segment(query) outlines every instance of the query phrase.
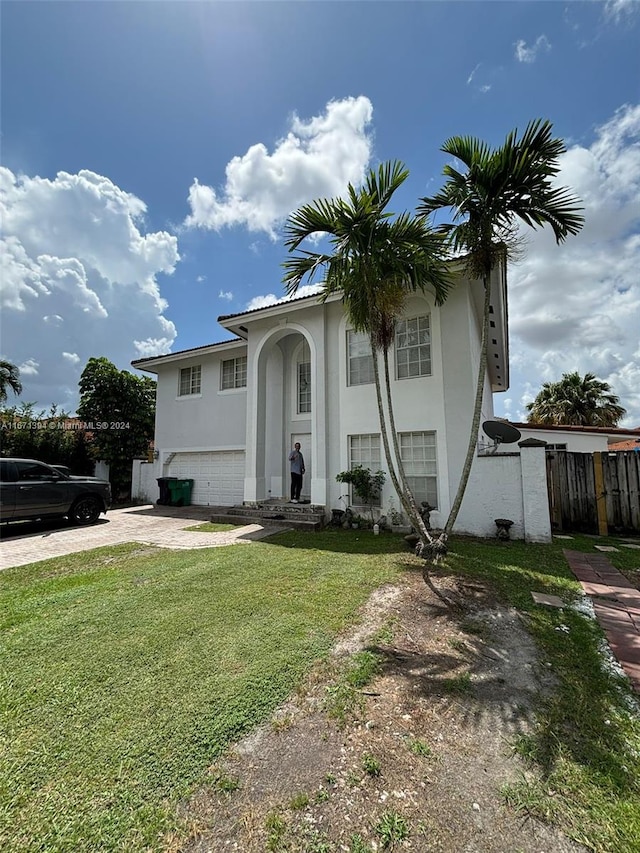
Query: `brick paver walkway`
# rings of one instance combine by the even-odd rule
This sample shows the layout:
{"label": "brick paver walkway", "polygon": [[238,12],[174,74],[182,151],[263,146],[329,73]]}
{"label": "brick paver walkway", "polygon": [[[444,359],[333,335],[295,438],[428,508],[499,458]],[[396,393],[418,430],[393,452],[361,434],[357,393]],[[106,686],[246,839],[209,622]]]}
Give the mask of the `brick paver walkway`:
{"label": "brick paver walkway", "polygon": [[612,651],[629,678],[634,689],[640,693],[640,591],[632,586],[628,579],[612,565],[603,553],[592,554],[566,550],[562,550],[570,567],[580,582],[586,594],[591,596],[596,616],[605,633]]}
{"label": "brick paver walkway", "polygon": [[215,533],[184,531],[185,527],[192,526],[209,518],[210,510],[204,507],[188,507],[182,508],[156,507],[149,505],[109,511],[97,524],[85,527],[71,527],[62,522],[56,523],[3,526],[0,547],[0,569],[7,568],[103,546],[113,545],[133,541],[173,549],[183,549],[224,546],[234,544],[247,544],[273,534],[278,530],[258,524],[250,524],[230,531]]}

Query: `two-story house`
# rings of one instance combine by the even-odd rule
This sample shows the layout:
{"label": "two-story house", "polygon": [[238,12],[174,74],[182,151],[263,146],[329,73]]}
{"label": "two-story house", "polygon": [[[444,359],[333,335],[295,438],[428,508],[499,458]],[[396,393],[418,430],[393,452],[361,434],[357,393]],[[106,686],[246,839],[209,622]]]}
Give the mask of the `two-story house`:
{"label": "two-story house", "polygon": [[[173,476],[193,479],[192,503],[201,505],[222,506],[287,498],[289,487],[288,451],[298,440],[307,463],[302,496],[318,507],[339,507],[345,487],[335,481],[336,474],[358,463],[374,471],[387,468],[381,440],[371,352],[366,336],[351,329],[339,294],[321,302],[315,296],[286,300],[271,306],[219,317],[218,321],[234,338],[180,352],[133,361],[132,366],[158,375],[154,477]],[[456,284],[445,304],[438,308],[429,292],[409,296],[390,355],[394,409],[403,462],[418,501],[425,500],[437,508],[432,517],[435,525],[445,520],[456,490],[469,437],[481,339],[482,286],[458,267]],[[501,266],[492,278],[490,337],[482,420],[493,417],[492,393],[508,389],[508,358],[506,272]],[[388,477],[380,503],[382,512],[399,505]],[[464,503],[457,527],[468,530]]]}

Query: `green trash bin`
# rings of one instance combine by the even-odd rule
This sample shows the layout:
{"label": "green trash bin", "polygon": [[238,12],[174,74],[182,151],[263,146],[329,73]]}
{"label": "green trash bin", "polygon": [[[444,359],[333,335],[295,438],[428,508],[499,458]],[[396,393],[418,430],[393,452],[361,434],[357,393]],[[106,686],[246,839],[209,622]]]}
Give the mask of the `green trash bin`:
{"label": "green trash bin", "polygon": [[170,494],[170,506],[187,506],[191,505],[191,494],[194,480],[190,479],[182,479],[178,478],[168,482]]}

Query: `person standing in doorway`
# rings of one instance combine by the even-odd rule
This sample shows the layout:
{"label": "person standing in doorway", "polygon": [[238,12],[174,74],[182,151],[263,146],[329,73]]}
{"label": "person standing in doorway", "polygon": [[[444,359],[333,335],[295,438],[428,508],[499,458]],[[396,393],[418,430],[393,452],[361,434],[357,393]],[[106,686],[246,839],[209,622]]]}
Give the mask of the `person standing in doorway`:
{"label": "person standing in doorway", "polygon": [[304,458],[301,452],[301,446],[299,442],[296,442],[288,458],[290,463],[291,475],[291,503],[299,503],[303,479],[305,471]]}

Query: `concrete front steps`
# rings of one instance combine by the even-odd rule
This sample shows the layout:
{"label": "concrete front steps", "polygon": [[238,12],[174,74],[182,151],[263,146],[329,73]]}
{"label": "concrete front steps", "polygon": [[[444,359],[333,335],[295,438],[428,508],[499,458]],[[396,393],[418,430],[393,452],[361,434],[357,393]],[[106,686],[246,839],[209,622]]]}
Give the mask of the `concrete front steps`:
{"label": "concrete front steps", "polygon": [[270,500],[254,505],[238,505],[231,507],[212,507],[210,521],[214,523],[227,523],[240,525],[253,524],[257,523],[276,527],[300,529],[313,531],[322,529],[325,525],[325,508],[321,506],[308,504],[292,504],[285,501]]}

